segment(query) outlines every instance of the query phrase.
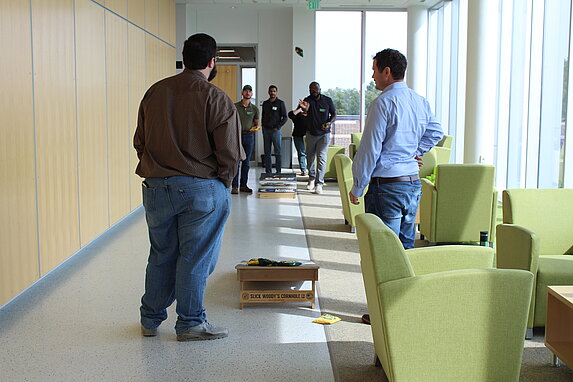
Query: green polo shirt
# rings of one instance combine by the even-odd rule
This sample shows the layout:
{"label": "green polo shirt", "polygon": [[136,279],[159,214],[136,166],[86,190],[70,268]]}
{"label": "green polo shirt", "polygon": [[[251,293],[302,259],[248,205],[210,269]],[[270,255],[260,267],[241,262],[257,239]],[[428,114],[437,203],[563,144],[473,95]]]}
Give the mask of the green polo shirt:
{"label": "green polo shirt", "polygon": [[240,101],[235,104],[236,108],[238,112],[240,118],[242,129],[242,131],[249,131],[254,124],[254,119],[259,119],[259,112],[257,107],[251,102],[248,107],[243,106],[242,102]]}

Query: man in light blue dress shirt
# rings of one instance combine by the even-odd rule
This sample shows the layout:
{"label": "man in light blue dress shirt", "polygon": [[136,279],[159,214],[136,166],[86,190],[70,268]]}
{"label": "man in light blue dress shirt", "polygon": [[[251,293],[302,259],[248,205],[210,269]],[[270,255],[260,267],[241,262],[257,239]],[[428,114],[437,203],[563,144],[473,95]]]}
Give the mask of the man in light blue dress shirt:
{"label": "man in light blue dress shirt", "polygon": [[349,194],[351,202],[356,205],[368,185],[368,190],[365,196],[365,211],[376,215],[399,236],[405,249],[413,248],[415,240],[415,219],[421,194],[421,183],[419,179],[418,161],[422,155],[433,147],[444,136],[440,123],[436,121],[427,100],[407,87],[404,78],[408,60],[397,50],[387,49],[377,53],[373,60],[372,70],[376,88],[383,92],[370,104],[359,150],[354,158],[353,168],[354,180],[353,186]]}

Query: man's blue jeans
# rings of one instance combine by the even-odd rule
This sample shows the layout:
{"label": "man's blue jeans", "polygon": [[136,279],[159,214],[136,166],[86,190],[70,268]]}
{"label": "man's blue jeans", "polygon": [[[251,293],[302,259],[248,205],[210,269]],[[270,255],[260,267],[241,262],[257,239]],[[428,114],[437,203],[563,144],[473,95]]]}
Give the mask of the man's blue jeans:
{"label": "man's blue jeans", "polygon": [[281,173],[281,143],[282,137],[281,130],[267,129],[263,128],[264,152],[265,157],[265,161],[264,165],[266,173],[272,173],[272,167],[271,144],[274,148],[275,160],[276,173]]}
{"label": "man's blue jeans", "polygon": [[232,188],[238,188],[239,182],[239,172],[240,174],[240,186],[247,186],[248,178],[248,174],[250,167],[250,162],[255,142],[255,138],[254,133],[242,133],[241,136],[242,145],[246,155],[246,159],[242,161],[239,165],[239,169],[237,173],[232,182]]}
{"label": "man's blue jeans", "polygon": [[177,322],[175,328],[178,334],[205,321],[206,317],[203,300],[207,277],[213,272],[218,259],[225,224],[230,211],[230,192],[219,179],[206,179],[184,176],[175,176],[166,178],[147,178],[143,184],[143,200],[151,245],[146,272],[145,291],[141,301],[141,324],[148,329],[156,329],[167,317],[167,308],[176,300]]}
{"label": "man's blue jeans", "polygon": [[301,171],[306,172],[307,168],[306,151],[305,143],[304,142],[304,137],[294,136],[293,137],[294,145],[297,152],[299,165],[301,170]]}
{"label": "man's blue jeans", "polygon": [[414,248],[415,238],[415,220],[421,195],[421,184],[420,180],[408,182],[398,182],[382,184],[375,182],[371,182],[365,197],[365,212],[375,214],[391,229],[397,234],[405,249]]}

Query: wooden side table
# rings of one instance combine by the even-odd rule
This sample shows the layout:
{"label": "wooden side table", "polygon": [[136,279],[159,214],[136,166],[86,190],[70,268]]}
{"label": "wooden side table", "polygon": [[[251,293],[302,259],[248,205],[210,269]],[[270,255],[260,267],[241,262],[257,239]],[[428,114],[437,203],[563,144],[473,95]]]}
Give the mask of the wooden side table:
{"label": "wooden side table", "polygon": [[[301,302],[307,302],[311,304],[311,308],[314,308],[316,295],[315,282],[318,281],[318,272],[319,266],[314,263],[310,262],[297,266],[290,267],[278,266],[249,266],[244,263],[236,264],[237,275],[240,285],[240,308],[242,309],[245,304],[270,303]],[[245,289],[245,282],[260,282],[262,281],[312,281],[312,289],[308,290],[279,290]]]}
{"label": "wooden side table", "polygon": [[553,365],[558,366],[560,360],[566,363],[569,367],[573,367],[573,286],[549,286],[547,289],[547,313],[545,333],[545,345],[553,352]]}

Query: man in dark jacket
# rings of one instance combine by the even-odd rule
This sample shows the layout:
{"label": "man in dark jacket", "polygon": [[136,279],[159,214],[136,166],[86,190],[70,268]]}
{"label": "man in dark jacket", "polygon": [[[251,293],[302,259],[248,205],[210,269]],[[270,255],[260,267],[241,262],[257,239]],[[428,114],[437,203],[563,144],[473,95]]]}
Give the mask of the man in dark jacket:
{"label": "man in dark jacket", "polygon": [[[309,91],[310,95],[306,97],[302,103],[303,110],[308,113],[308,132],[306,140],[307,157],[308,161],[309,179],[307,189],[312,190],[317,194],[321,194],[324,181],[324,176],[326,172],[326,166],[327,154],[330,137],[331,125],[336,118],[336,110],[331,98],[321,94],[320,85],[316,82],[312,82],[309,86]],[[312,167],[317,159],[316,170]]]}
{"label": "man in dark jacket", "polygon": [[281,173],[281,144],[282,136],[280,130],[287,120],[287,114],[285,102],[277,98],[277,92],[278,88],[274,85],[270,85],[268,91],[269,99],[263,102],[262,109],[262,120],[265,162],[264,165],[266,173],[272,173],[271,146],[274,146],[276,173]]}

